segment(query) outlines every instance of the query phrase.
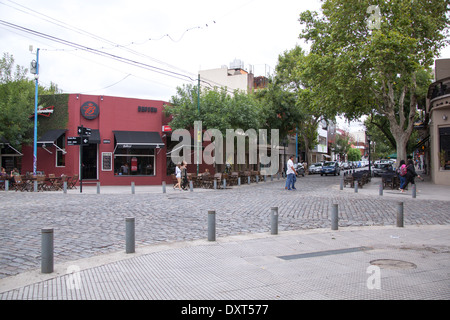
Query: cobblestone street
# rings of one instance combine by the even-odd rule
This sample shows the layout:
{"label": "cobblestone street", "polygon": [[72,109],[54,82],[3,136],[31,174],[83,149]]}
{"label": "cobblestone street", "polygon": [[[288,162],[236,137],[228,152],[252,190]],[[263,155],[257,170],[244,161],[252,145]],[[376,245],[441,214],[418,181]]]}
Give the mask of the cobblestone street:
{"label": "cobblestone street", "polygon": [[[339,177],[306,176],[297,180],[296,191],[285,191],[283,179],[230,188],[226,190],[200,190],[175,192],[169,184],[167,193],[103,194],[48,192],[35,193],[29,192],[0,192],[1,203],[0,216],[0,279],[40,267],[41,229],[45,227],[54,228],[55,263],[69,261],[125,249],[125,217],[136,218],[136,246],[158,243],[202,239],[207,237],[207,210],[217,210],[217,237],[249,233],[270,232],[270,207],[279,207],[279,231],[330,227],[330,212],[332,204],[337,203],[339,207],[339,226],[372,226],[395,225],[398,199],[394,197],[380,197],[377,191],[372,194],[346,192],[339,190]],[[449,202],[440,200],[413,199],[404,197],[405,225],[450,225]]]}

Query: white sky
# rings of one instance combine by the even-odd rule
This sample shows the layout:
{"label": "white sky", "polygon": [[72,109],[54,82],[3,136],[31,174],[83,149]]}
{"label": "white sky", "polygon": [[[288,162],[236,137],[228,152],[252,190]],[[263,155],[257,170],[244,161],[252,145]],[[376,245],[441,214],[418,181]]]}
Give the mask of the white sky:
{"label": "white sky", "polygon": [[[319,11],[321,2],[317,0],[257,0],[231,0],[227,1],[207,0],[168,0],[164,1],[144,0],[71,0],[50,1],[46,0],[0,0],[0,20],[123,58],[146,64],[149,68],[141,68],[81,50],[8,27],[0,23],[0,54],[7,52],[13,55],[17,64],[29,68],[31,60],[36,59],[36,54],[29,51],[30,44],[40,49],[40,84],[48,87],[52,81],[66,93],[78,93],[117,96],[169,101],[170,97],[176,93],[176,87],[189,83],[196,83],[198,70],[218,68],[236,59],[244,61],[245,67],[253,66],[255,75],[263,75],[267,72],[273,72],[280,54],[298,44],[307,50],[308,46],[297,37],[302,30],[298,19],[300,12],[307,10]],[[154,67],[174,72],[169,76],[154,72]],[[446,47],[442,57],[450,57],[450,48]],[[99,37],[109,41],[100,41]]]}

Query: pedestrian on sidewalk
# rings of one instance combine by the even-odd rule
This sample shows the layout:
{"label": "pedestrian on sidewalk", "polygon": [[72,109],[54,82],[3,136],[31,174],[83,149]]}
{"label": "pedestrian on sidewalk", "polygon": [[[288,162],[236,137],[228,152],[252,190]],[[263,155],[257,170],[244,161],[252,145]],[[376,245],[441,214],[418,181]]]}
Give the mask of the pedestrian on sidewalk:
{"label": "pedestrian on sidewalk", "polygon": [[287,172],[287,179],[285,189],[290,190],[295,190],[295,179],[294,181],[295,176],[295,172],[293,160],[294,157],[295,156],[291,155],[287,163],[287,169],[286,174]]}
{"label": "pedestrian on sidewalk", "polygon": [[408,160],[407,168],[406,179],[403,189],[402,188],[401,192],[404,192],[404,188],[406,188],[410,182],[413,185],[415,185],[415,183],[414,179],[416,176],[420,178],[419,179],[423,180],[423,178],[419,175],[416,173],[414,163],[412,159]]}
{"label": "pedestrian on sidewalk", "polygon": [[402,192],[404,192],[404,191],[406,180],[407,167],[405,161],[406,160],[401,160],[397,171],[399,176],[400,184],[399,190]]}

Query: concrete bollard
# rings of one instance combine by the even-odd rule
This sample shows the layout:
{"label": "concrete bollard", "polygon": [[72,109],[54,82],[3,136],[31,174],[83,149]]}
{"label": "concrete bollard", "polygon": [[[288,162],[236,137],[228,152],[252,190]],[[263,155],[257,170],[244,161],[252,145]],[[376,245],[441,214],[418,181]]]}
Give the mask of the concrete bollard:
{"label": "concrete bollard", "polygon": [[64,181],[63,184],[63,193],[66,194],[67,194],[67,190],[68,184],[67,186],[67,181]]}
{"label": "concrete bollard", "polygon": [[241,177],[238,177],[238,186],[242,185],[241,184]]}
{"label": "concrete bollard", "polygon": [[216,212],[213,210],[209,210],[208,213],[208,241],[215,241],[216,239]]}
{"label": "concrete bollard", "polygon": [[166,183],[164,180],[162,183],[162,187],[163,193],[166,193]]}
{"label": "concrete bollard", "polygon": [[273,235],[277,235],[278,233],[278,207],[271,207],[271,234]]}
{"label": "concrete bollard", "polygon": [[354,180],[354,193],[358,193],[358,181],[356,180]]}
{"label": "concrete bollard", "polygon": [[193,182],[191,181],[189,181],[190,192],[193,192]]}
{"label": "concrete bollard", "polygon": [[125,218],[126,230],[126,253],[134,253],[135,251],[135,218],[134,218],[128,217],[130,218]]}
{"label": "concrete bollard", "polygon": [[344,184],[344,178],[340,179],[340,190],[343,190]]}
{"label": "concrete bollard", "polygon": [[213,182],[214,190],[218,189],[217,188],[217,181],[215,178]]}
{"label": "concrete bollard", "polygon": [[226,179],[223,179],[223,189],[226,189]]}
{"label": "concrete bollard", "polygon": [[5,180],[4,184],[5,182],[5,191],[9,191],[9,180]]}
{"label": "concrete bollard", "polygon": [[383,196],[383,185],[382,181],[379,185],[379,195],[382,196]]}
{"label": "concrete bollard", "polygon": [[54,270],[54,261],[53,257],[54,245],[54,234],[52,228],[42,228],[41,231],[41,273],[52,273]]}
{"label": "concrete bollard", "polygon": [[331,210],[331,230],[338,230],[338,204],[333,204]]}
{"label": "concrete bollard", "polygon": [[396,226],[399,227],[404,227],[404,206],[403,202],[398,202],[397,209],[397,222]]}
{"label": "concrete bollard", "polygon": [[416,198],[416,185],[414,184],[411,185],[412,189],[412,198]]}
{"label": "concrete bollard", "polygon": [[135,194],[135,182],[131,182],[131,194]]}
{"label": "concrete bollard", "polygon": [[35,179],[33,182],[33,188],[34,190],[32,191],[37,192],[38,192],[38,183]]}
{"label": "concrete bollard", "polygon": [[97,182],[97,194],[100,194],[100,182]]}

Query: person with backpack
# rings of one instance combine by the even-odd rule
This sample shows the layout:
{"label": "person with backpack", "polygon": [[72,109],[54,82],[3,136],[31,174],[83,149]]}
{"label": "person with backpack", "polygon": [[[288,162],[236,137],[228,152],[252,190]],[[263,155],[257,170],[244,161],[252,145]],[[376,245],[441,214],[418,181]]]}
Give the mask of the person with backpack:
{"label": "person with backpack", "polygon": [[414,184],[415,184],[414,178],[417,176],[422,180],[424,179],[419,175],[416,173],[414,163],[411,159],[409,161],[408,159],[407,171],[405,176],[406,178],[403,188],[402,190],[401,188],[401,192],[404,192],[404,189],[409,183]]}
{"label": "person with backpack", "polygon": [[399,190],[402,192],[405,192],[403,191],[406,180],[407,167],[405,161],[406,160],[401,160],[397,171],[400,181],[400,186]]}

